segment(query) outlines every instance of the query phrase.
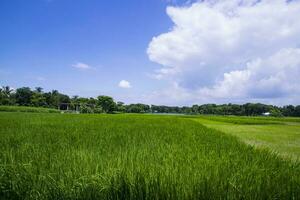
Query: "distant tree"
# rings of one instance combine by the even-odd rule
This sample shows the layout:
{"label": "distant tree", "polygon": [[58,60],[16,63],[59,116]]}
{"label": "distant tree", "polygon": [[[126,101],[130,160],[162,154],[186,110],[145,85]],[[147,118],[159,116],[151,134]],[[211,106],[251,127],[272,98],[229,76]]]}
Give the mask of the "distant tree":
{"label": "distant tree", "polygon": [[13,92],[13,89],[8,86],[2,86],[4,87],[0,88],[0,105],[10,105],[14,104],[14,96],[12,92]]}
{"label": "distant tree", "polygon": [[104,112],[109,113],[113,113],[111,112],[116,111],[117,107],[115,102],[114,101],[112,97],[101,95],[103,96],[98,96],[98,105],[100,105]]}
{"label": "distant tree", "polygon": [[78,99],[80,98],[78,97],[80,96],[76,95],[72,97],[71,100],[72,103],[80,103]]}
{"label": "distant tree", "polygon": [[94,113],[99,113],[97,114],[102,113],[103,113],[103,111],[102,107],[98,105],[99,106],[96,106],[93,110]]}
{"label": "distant tree", "polygon": [[16,90],[15,99],[16,97],[16,102],[18,105],[29,106],[31,104],[31,100],[33,93],[29,87],[21,87],[23,88],[19,88]]}
{"label": "distant tree", "polygon": [[149,105],[143,104],[129,104],[131,105],[127,105],[126,108],[126,112],[131,113],[147,113],[151,111],[149,110],[151,110]]}
{"label": "distant tree", "polygon": [[45,93],[43,95],[45,99],[46,103],[47,106],[52,108],[56,108],[61,107],[59,106],[63,103],[71,103],[71,100],[69,96],[64,94],[59,93],[57,90],[52,90],[51,92]]}
{"label": "distant tree", "polygon": [[88,100],[88,104],[92,105],[96,105],[97,103],[97,99],[93,98],[89,98]]}
{"label": "distant tree", "polygon": [[198,114],[199,112],[199,106],[197,105],[193,105],[191,109],[194,114]]}
{"label": "distant tree", "polygon": [[39,87],[35,87],[37,88],[32,92],[31,101],[31,105],[39,107],[37,106],[44,106],[48,105],[46,103],[46,99],[44,95],[43,94],[43,88]]}
{"label": "distant tree", "polygon": [[192,108],[184,106],[183,108],[182,106],[182,113],[184,113],[188,114],[192,113]]}
{"label": "distant tree", "polygon": [[71,102],[70,97],[68,95],[62,94],[59,93],[58,96],[58,102],[59,106],[61,106],[65,108],[67,106],[64,106],[64,105],[72,103]]}
{"label": "distant tree", "polygon": [[89,99],[88,98],[80,97],[79,96],[78,101],[80,104],[88,104],[89,103]]}
{"label": "distant tree", "polygon": [[225,114],[232,115],[244,115],[244,111],[243,106],[234,104],[229,104],[224,106],[227,107],[227,112],[223,114],[227,115]]}
{"label": "distant tree", "polygon": [[299,117],[300,117],[300,105],[296,106],[295,109],[294,116]]}
{"label": "distant tree", "polygon": [[124,102],[119,102],[121,101],[117,102],[117,111],[120,112],[125,112],[126,111],[126,107],[123,105],[125,105]]}
{"label": "distant tree", "polygon": [[10,86],[3,86],[2,89],[3,94],[9,97],[13,90]]}
{"label": "distant tree", "polygon": [[92,108],[84,104],[82,106],[81,104],[80,111],[82,113],[93,113],[94,112]]}
{"label": "distant tree", "polygon": [[278,109],[276,108],[272,108],[270,111],[270,115],[274,117],[282,117],[283,116],[282,112]]}
{"label": "distant tree", "polygon": [[284,116],[295,116],[295,107],[292,105],[287,105],[289,106],[285,106],[282,108],[282,112]]}
{"label": "distant tree", "polygon": [[270,107],[266,105],[258,103],[246,103],[248,104],[244,104],[245,110],[245,115],[251,116],[260,115],[263,113],[268,112],[270,111]]}
{"label": "distant tree", "polygon": [[0,88],[0,105],[6,105],[5,100],[6,102],[6,99],[2,88]]}
{"label": "distant tree", "polygon": [[216,110],[215,110],[217,106],[214,104],[204,104],[200,106],[201,112],[203,114],[216,114]]}
{"label": "distant tree", "polygon": [[71,98],[67,95],[60,93],[56,90],[52,90],[51,92],[43,92],[43,88],[37,87],[33,91],[28,87],[24,87],[14,90],[8,86],[0,87],[0,105],[17,105],[30,106],[45,107],[65,109],[77,109],[81,106],[82,112],[89,113],[113,113],[113,111],[135,113],[146,113],[150,112],[157,113],[172,113],[195,114],[233,115],[239,115],[258,116],[266,112],[270,112],[272,116],[296,116],[300,117],[300,105],[297,106],[291,105],[280,107],[258,103],[247,103],[242,105],[232,104],[231,103],[219,105],[213,104],[194,105],[190,107],[186,106],[181,107],[175,106],[153,105],[149,106],[149,105],[139,103],[135,104],[126,105],[122,102],[115,103],[112,97],[106,96],[100,96],[96,98],[87,98],[76,96]]}
{"label": "distant tree", "polygon": [[59,98],[59,92],[56,90],[52,90],[50,93],[50,95],[48,100],[48,102],[49,100],[48,105],[53,108],[58,108],[60,103]]}
{"label": "distant tree", "polygon": [[142,107],[141,107],[136,104],[129,104],[131,105],[127,105],[126,108],[126,112],[129,113],[142,113],[143,111]]}
{"label": "distant tree", "polygon": [[36,87],[35,90],[36,93],[38,93],[42,94],[43,92],[43,88],[41,87]]}

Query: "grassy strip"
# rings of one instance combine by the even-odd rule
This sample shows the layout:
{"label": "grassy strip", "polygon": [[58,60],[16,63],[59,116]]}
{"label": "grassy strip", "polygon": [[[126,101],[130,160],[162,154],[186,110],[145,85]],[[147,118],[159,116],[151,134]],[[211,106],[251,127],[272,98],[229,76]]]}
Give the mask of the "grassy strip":
{"label": "grassy strip", "polygon": [[284,160],[265,150],[259,150],[238,141],[235,137],[229,136],[215,130],[207,128],[192,120],[169,116],[121,115],[63,115],[20,113],[0,113],[0,196],[12,199],[300,199],[300,167],[299,163]]}
{"label": "grassy strip", "polygon": [[277,121],[282,122],[299,122],[300,124],[300,118],[298,117],[255,117],[256,119],[261,120]]}
{"label": "grassy strip", "polygon": [[60,111],[59,110],[46,108],[36,107],[19,106],[0,106],[0,112],[26,112],[43,113],[60,113]]}
{"label": "grassy strip", "polygon": [[236,136],[246,143],[262,148],[268,148],[276,152],[285,157],[295,159],[295,160],[300,159],[300,123],[287,123],[283,120],[284,124],[263,124],[265,125],[257,124],[246,125],[242,124],[236,124],[209,120],[201,118],[194,118],[195,121],[199,122],[207,127],[216,129],[228,134]]}
{"label": "grassy strip", "polygon": [[221,116],[203,115],[199,115],[201,116],[196,116],[196,117],[204,119],[209,120],[220,122],[230,123],[234,124],[251,125],[257,125],[274,124],[284,124],[284,121],[280,120],[282,118],[275,120],[275,118],[259,117],[254,117],[236,116]]}

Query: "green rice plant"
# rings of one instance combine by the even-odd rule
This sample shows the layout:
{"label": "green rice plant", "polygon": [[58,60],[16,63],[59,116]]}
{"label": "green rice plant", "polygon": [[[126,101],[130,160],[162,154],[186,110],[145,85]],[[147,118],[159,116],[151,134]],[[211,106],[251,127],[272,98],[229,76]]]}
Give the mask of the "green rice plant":
{"label": "green rice plant", "polygon": [[284,159],[266,150],[257,149],[241,142],[234,137],[203,126],[199,123],[188,118],[173,116],[127,115],[76,115],[66,114],[62,115],[39,113],[0,113],[0,198],[5,199],[300,199],[300,163]]}

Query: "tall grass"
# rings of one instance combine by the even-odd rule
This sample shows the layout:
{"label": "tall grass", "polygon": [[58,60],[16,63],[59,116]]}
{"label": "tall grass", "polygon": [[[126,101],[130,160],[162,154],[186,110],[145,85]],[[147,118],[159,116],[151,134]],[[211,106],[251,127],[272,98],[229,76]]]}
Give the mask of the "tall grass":
{"label": "tall grass", "polygon": [[60,111],[56,109],[45,108],[39,107],[35,107],[19,106],[0,106],[0,112],[26,112],[43,113],[60,113]]}
{"label": "tall grass", "polygon": [[264,150],[259,150],[241,143],[235,138],[205,127],[189,119],[172,116],[126,115],[63,115],[32,113],[0,113],[0,198],[5,199],[300,199],[300,163],[284,160],[271,153]]}

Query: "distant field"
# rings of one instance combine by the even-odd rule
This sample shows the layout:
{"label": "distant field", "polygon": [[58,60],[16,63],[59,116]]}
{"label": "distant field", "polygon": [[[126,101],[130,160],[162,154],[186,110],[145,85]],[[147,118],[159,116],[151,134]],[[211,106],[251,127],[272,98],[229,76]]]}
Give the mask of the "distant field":
{"label": "distant field", "polygon": [[287,122],[299,122],[300,124],[300,118],[294,117],[266,117],[258,116],[260,117],[242,116],[223,116],[203,115],[199,115],[201,116],[197,116],[197,117],[214,121],[225,122],[236,124],[258,124],[256,125],[263,124],[261,125],[270,124],[284,124]]}
{"label": "distant field", "polygon": [[83,115],[61,114],[31,113],[8,113],[2,112],[0,118],[0,197],[12,199],[300,199],[300,163],[282,158],[266,150],[252,147],[229,135],[203,126],[195,119],[176,116],[126,115]]}
{"label": "distant field", "polygon": [[255,125],[276,124],[283,124],[286,119],[282,118],[275,118],[259,117],[255,117],[237,116],[214,116],[206,115],[202,115],[198,117],[202,119],[206,119],[211,121],[224,122],[235,124],[251,125]]}
{"label": "distant field", "polygon": [[44,113],[60,113],[60,111],[56,109],[43,108],[39,107],[35,107],[19,106],[0,106],[0,112],[27,112]]}
{"label": "distant field", "polygon": [[284,118],[262,117],[234,117],[206,116],[199,117],[195,120],[210,128],[216,129],[228,134],[236,136],[246,143],[257,146],[262,147],[267,147],[271,150],[280,154],[286,157],[289,157],[293,159],[300,159],[300,118]]}

